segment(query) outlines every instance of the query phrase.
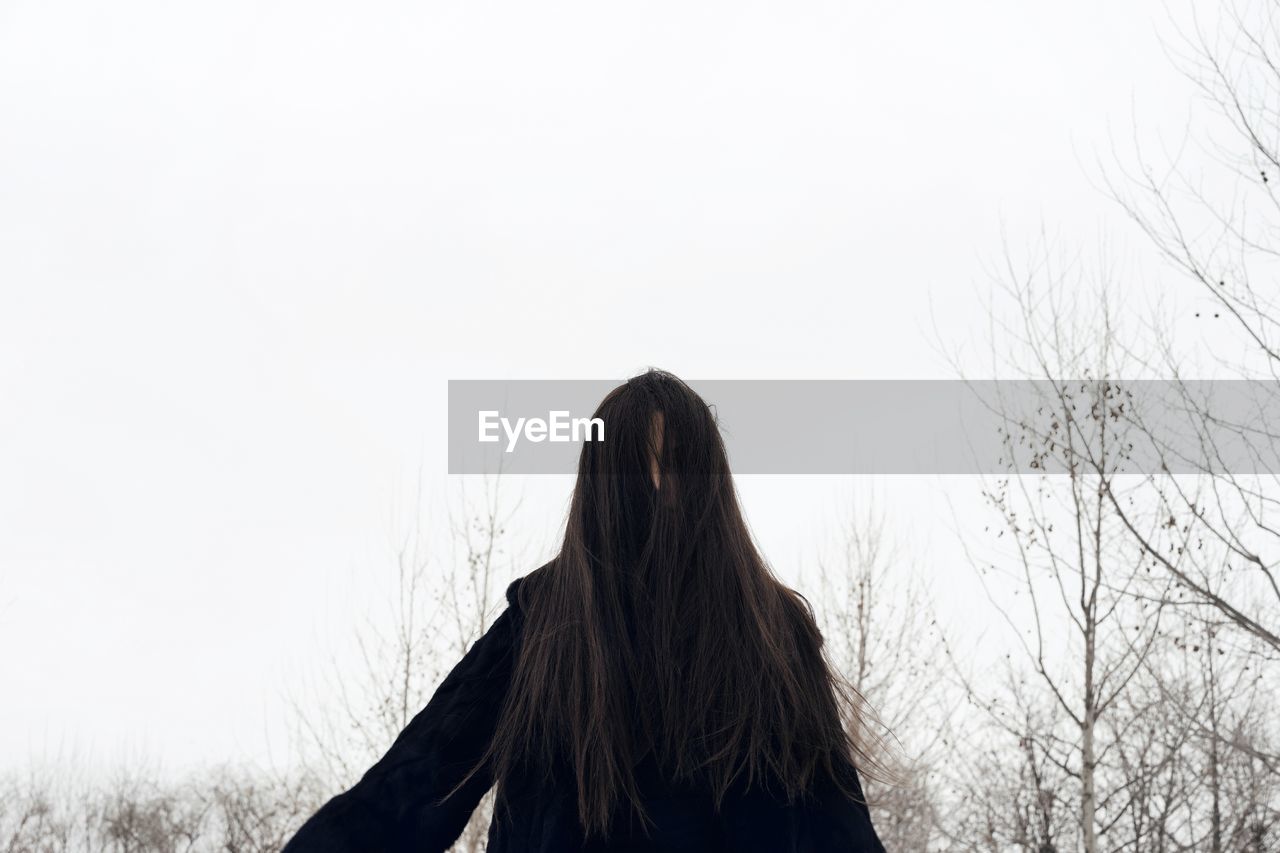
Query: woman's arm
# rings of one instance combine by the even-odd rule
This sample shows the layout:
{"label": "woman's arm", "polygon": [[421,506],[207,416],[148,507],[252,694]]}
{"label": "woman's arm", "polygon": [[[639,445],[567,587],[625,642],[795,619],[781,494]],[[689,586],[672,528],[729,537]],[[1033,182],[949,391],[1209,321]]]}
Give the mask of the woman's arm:
{"label": "woman's arm", "polygon": [[330,800],[305,823],[284,849],[284,853],[369,853],[373,851],[444,851],[456,841],[492,780],[487,765],[443,803],[437,802],[467,774],[490,744],[502,699],[510,680],[518,632],[518,611],[509,605],[443,681],[425,708],[414,717],[382,758],[352,788]]}

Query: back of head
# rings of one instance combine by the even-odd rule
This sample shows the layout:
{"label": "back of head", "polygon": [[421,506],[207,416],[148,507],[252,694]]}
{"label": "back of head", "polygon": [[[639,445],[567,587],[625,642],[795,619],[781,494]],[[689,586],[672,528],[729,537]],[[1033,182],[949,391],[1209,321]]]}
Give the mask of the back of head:
{"label": "back of head", "polygon": [[793,799],[809,789],[817,772],[838,780],[835,763],[863,759],[857,693],[830,668],[822,653],[822,639],[807,601],[775,579],[754,544],[741,513],[715,415],[695,392],[671,374],[651,369],[608,393],[594,415],[604,421],[604,440],[584,442],[562,548],[556,558],[518,591],[526,620],[519,658],[491,749],[498,786],[518,765],[546,769],[558,764],[572,768],[582,824],[588,833],[606,833],[616,805],[624,799],[642,820],[645,816],[633,769],[648,754],[670,779],[705,784],[719,803],[734,784],[766,783]]}

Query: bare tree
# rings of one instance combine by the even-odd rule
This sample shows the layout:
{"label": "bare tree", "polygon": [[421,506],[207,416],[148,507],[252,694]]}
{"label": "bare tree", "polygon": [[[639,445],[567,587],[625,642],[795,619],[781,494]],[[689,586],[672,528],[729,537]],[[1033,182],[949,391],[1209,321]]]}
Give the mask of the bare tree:
{"label": "bare tree", "polygon": [[153,768],[142,765],[119,771],[113,777],[85,782],[72,777],[7,778],[0,813],[0,849],[12,853],[83,851],[87,853],[215,853],[271,853],[280,849],[296,824],[319,805],[321,789],[315,778],[302,774],[280,777],[247,769],[235,772],[226,769],[200,770],[180,780],[167,781]]}
{"label": "bare tree", "polygon": [[[350,786],[387,748],[432,695],[438,684],[495,617],[505,584],[530,567],[515,558],[509,523],[520,502],[506,499],[501,476],[483,479],[479,495],[470,494],[463,484],[449,513],[449,525],[431,527],[423,510],[421,480],[417,482],[404,530],[393,535],[394,594],[382,611],[366,619],[355,631],[358,669],[343,668],[335,661],[319,698],[292,699],[299,743],[309,761],[318,764],[333,793]],[[492,811],[492,792],[481,803],[453,849],[461,851],[482,851]],[[449,559],[441,559],[431,545],[443,541],[449,542]],[[337,697],[327,704],[324,696]]]}
{"label": "bare tree", "polygon": [[[1188,592],[1218,610],[1232,625],[1257,637],[1273,658],[1280,652],[1280,530],[1272,518],[1280,508],[1276,465],[1279,436],[1268,421],[1226,415],[1184,378],[1198,374],[1259,379],[1259,411],[1270,411],[1280,399],[1280,316],[1277,312],[1280,205],[1274,186],[1280,178],[1280,46],[1275,1],[1243,5],[1224,1],[1214,21],[1206,23],[1193,6],[1190,24],[1177,28],[1169,47],[1179,67],[1203,96],[1203,111],[1192,124],[1199,131],[1176,155],[1159,164],[1141,147],[1136,152],[1137,167],[1122,167],[1105,177],[1106,189],[1189,288],[1196,328],[1217,339],[1207,364],[1191,361],[1185,340],[1174,341],[1162,324],[1153,324],[1164,372],[1184,387],[1181,409],[1203,446],[1193,457],[1169,447],[1170,459],[1203,475],[1192,489],[1162,471],[1151,474],[1147,486],[1172,524],[1186,531],[1188,541],[1208,543],[1203,559],[1177,562],[1147,537],[1140,523],[1129,525],[1150,558]],[[1259,463],[1246,475],[1228,462],[1223,436],[1246,445],[1245,456]],[[1183,155],[1191,145],[1208,155],[1208,167],[1191,168]],[[1121,519],[1130,521],[1130,507],[1113,498],[1113,508]],[[1159,445],[1162,439],[1153,430],[1151,440]]]}
{"label": "bare tree", "polygon": [[[520,561],[514,552],[509,529],[512,517],[519,507],[519,500],[507,501],[503,491],[503,478],[499,475],[481,480],[481,497],[473,500],[465,490],[461,493],[457,511],[450,518],[456,557],[445,571],[436,599],[453,615],[451,635],[445,641],[445,655],[455,661],[486,630],[496,610],[502,606],[500,582],[503,586],[515,577],[534,568]],[[493,815],[495,791],[490,790],[479,803],[466,827],[452,849],[461,853],[481,853],[487,845],[488,829]]]}
{"label": "bare tree", "polygon": [[[1001,284],[1013,315],[991,336],[1022,348],[1000,363],[1021,364],[1046,392],[1035,405],[1018,408],[999,398],[991,404],[1006,417],[1002,437],[1011,473],[988,485],[983,494],[1001,522],[989,529],[991,556],[978,555],[979,543],[968,537],[963,543],[1013,644],[998,685],[956,667],[985,732],[980,748],[956,754],[958,797],[952,800],[951,839],[963,849],[1167,851],[1240,851],[1266,848],[1273,843],[1277,802],[1270,764],[1275,719],[1258,709],[1275,705],[1275,693],[1257,676],[1270,641],[1221,604],[1235,582],[1228,565],[1193,525],[1172,516],[1166,497],[1132,461],[1135,442],[1152,434],[1134,413],[1126,372],[1151,368],[1137,353],[1138,339],[1121,330],[1104,269],[1095,285],[1079,274],[1066,275],[1042,256],[1023,274],[1010,263]],[[1183,495],[1214,487],[1212,474],[1176,479]],[[1018,783],[991,784],[994,773]]]}
{"label": "bare tree", "polygon": [[218,849],[227,853],[277,853],[295,830],[323,801],[324,788],[316,776],[304,772],[291,775],[275,775],[258,772],[225,770],[214,776],[211,784],[200,793],[208,803],[216,836],[219,840]]}
{"label": "bare tree", "polygon": [[847,517],[840,531],[839,552],[834,560],[819,559],[819,615],[827,647],[837,665],[865,700],[886,740],[893,739],[899,755],[896,784],[885,786],[867,782],[868,801],[874,812],[879,832],[888,850],[927,850],[938,840],[937,761],[949,718],[948,696],[940,687],[941,640],[930,601],[912,566],[888,538],[883,515],[870,507],[863,515]]}
{"label": "bare tree", "polygon": [[296,737],[308,763],[316,765],[336,789],[351,785],[382,753],[426,701],[443,661],[433,656],[431,629],[445,616],[431,611],[429,540],[425,530],[419,488],[407,530],[392,540],[394,586],[392,595],[382,611],[365,617],[353,634],[359,664],[355,669],[333,660],[319,687],[304,697],[291,696]]}
{"label": "bare tree", "polygon": [[[1113,491],[1129,467],[1129,422],[1120,416],[1125,398],[1115,379],[1125,368],[1125,355],[1115,347],[1116,322],[1106,268],[1093,280],[1073,266],[1058,272],[1047,249],[1023,272],[1010,260],[1000,284],[1013,313],[991,340],[1015,341],[1019,349],[1004,357],[1004,364],[1020,364],[1043,392],[1033,403],[996,398],[988,404],[1004,418],[1001,439],[1010,473],[985,484],[983,497],[1000,521],[986,530],[992,555],[978,554],[979,542],[962,543],[1013,646],[997,685],[962,672],[964,686],[997,738],[1018,756],[992,757],[1015,767],[1029,785],[1015,789],[1013,800],[986,805],[987,831],[1031,851],[1077,849],[1092,853],[1112,846],[1102,838],[1112,829],[1120,802],[1108,788],[1120,785],[1105,761],[1125,726],[1115,719],[1159,637],[1166,589],[1153,590],[1143,571],[1143,556],[1113,508]],[[1068,805],[1076,820],[1067,825],[1059,819]],[[980,786],[967,793],[980,799],[990,791]]]}

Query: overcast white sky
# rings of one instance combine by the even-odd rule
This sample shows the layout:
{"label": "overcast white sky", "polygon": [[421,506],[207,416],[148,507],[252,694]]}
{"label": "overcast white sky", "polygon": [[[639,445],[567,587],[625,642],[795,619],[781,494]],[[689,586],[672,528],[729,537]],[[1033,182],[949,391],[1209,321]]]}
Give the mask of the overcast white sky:
{"label": "overcast white sky", "polygon": [[[954,343],[973,338],[984,317],[975,289],[999,251],[1001,221],[1015,244],[1030,240],[1043,222],[1070,245],[1106,236],[1138,255],[1140,242],[1081,169],[1134,131],[1150,144],[1181,139],[1191,92],[1160,49],[1168,18],[1161,2],[780,3],[217,2],[9,2],[0,4],[0,701],[0,756],[9,764],[74,750],[112,759],[147,753],[174,765],[262,757],[283,687],[386,581],[384,545],[403,485],[421,463],[435,523],[444,529],[446,379],[623,377],[652,364],[692,378],[921,378],[953,375],[931,346],[934,320]],[[802,563],[836,497],[860,493],[852,482],[746,478],[742,485],[751,522],[780,569]],[[948,577],[946,520],[934,484],[881,482],[881,496],[926,569]],[[569,484],[554,478],[527,484],[525,524],[530,538],[552,538]]]}

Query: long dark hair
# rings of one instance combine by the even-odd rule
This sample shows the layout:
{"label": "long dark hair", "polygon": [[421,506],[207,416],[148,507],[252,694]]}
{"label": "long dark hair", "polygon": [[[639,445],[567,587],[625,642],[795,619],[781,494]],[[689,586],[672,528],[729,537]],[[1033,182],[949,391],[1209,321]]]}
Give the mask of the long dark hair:
{"label": "long dark hair", "polygon": [[817,773],[825,773],[848,796],[858,796],[840,765],[876,766],[862,725],[861,698],[824,657],[822,638],[808,600],[776,579],[755,547],[739,507],[716,417],[701,397],[673,374],[651,369],[609,392],[593,415],[605,422],[604,441],[584,441],[562,546],[556,558],[516,591],[526,621],[512,679],[487,756],[499,787],[520,767],[568,767],[577,786],[579,819],[587,835],[608,833],[615,807],[624,797],[644,823],[649,824],[633,770],[649,753],[669,779],[706,784],[718,809],[733,784],[762,783],[781,790],[789,802],[811,789]]}

